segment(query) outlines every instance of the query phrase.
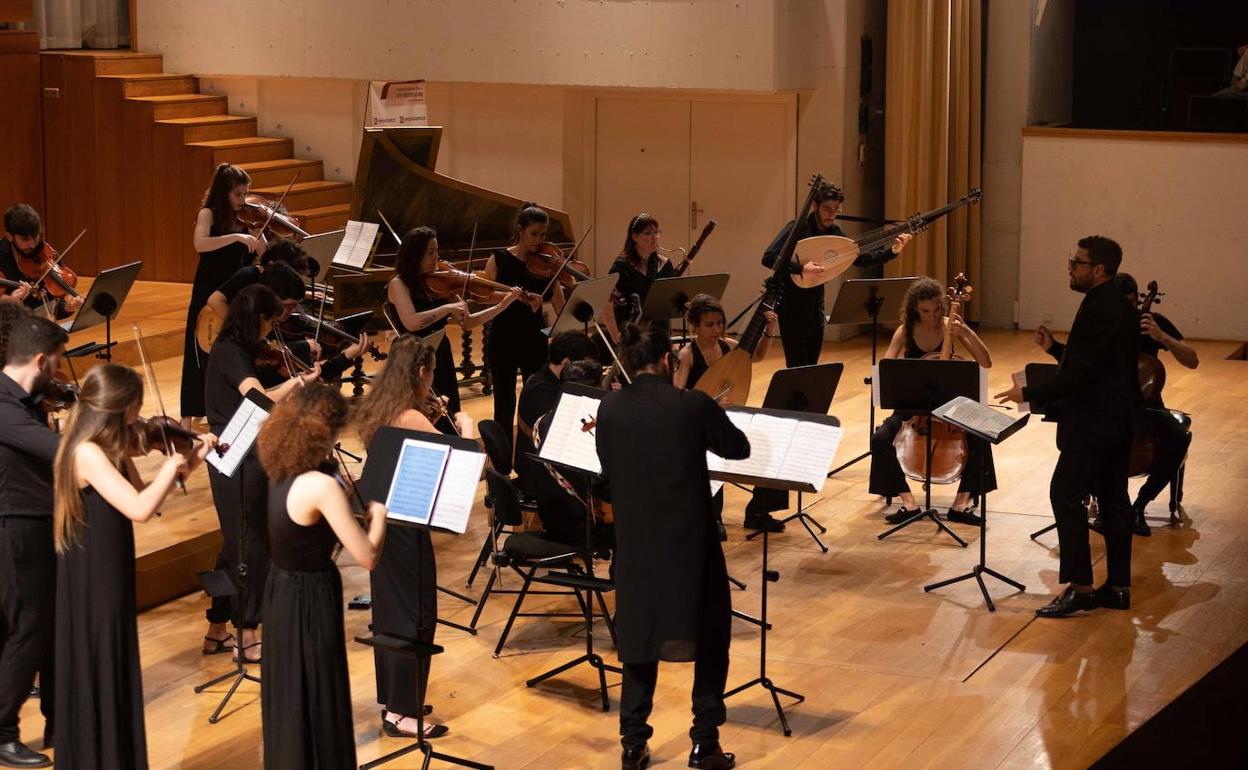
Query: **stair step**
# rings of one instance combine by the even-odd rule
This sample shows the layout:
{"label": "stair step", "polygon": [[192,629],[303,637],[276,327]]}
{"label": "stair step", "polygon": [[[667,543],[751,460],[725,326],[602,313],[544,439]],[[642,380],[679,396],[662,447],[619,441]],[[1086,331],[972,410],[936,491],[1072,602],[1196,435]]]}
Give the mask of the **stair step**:
{"label": "stair step", "polygon": [[187,146],[207,148],[213,152],[213,166],[223,162],[237,164],[263,160],[289,158],[293,153],[293,142],[291,138],[254,136],[240,138],[216,140],[191,143]]}
{"label": "stair step", "polygon": [[175,118],[157,121],[159,125],[178,127],[182,129],[183,141],[188,144],[207,141],[255,136],[257,122],[255,117],[222,114],[216,115]]}
{"label": "stair step", "polygon": [[198,93],[198,78],[186,75],[155,72],[146,73],[128,73],[102,76],[102,79],[114,79],[123,83],[123,96],[127,98],[143,96]]}
{"label": "stair step", "polygon": [[95,55],[95,75],[102,76],[125,74],[162,72],[163,67],[163,58],[161,54],[149,53],[134,53],[114,54],[110,55]]}
{"label": "stair step", "polygon": [[[351,199],[352,184],[344,182],[320,180],[296,183],[287,195],[285,205],[290,210],[304,210],[349,203]],[[268,187],[252,187],[252,191],[276,200],[285,192],[286,184]]]}
{"label": "stair step", "polygon": [[253,187],[259,188],[280,185],[284,188],[298,171],[300,182],[323,180],[323,161],[292,158],[282,159],[268,160],[239,164],[251,177]]}
{"label": "stair step", "polygon": [[334,230],[342,229],[348,221],[350,206],[347,202],[333,205],[290,211],[301,220],[303,228],[313,234],[328,232]]}
{"label": "stair step", "polygon": [[155,120],[165,120],[173,118],[228,114],[228,99],[225,95],[193,94],[174,94],[132,97],[126,101],[148,104],[152,107],[152,115]]}

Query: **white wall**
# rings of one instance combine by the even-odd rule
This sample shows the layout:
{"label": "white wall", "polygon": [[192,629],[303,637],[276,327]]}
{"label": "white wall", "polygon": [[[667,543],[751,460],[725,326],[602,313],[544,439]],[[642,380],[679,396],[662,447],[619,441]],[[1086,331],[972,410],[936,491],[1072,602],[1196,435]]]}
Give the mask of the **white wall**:
{"label": "white wall", "polygon": [[1180,138],[1153,140],[1126,132],[1096,132],[1102,136],[1086,137],[1074,131],[1032,129],[1023,139],[1022,210],[1020,296],[1023,329],[1046,323],[1057,329],[1068,329],[1081,296],[1069,290],[1066,260],[1080,237],[1096,233],[1118,240],[1124,251],[1123,268],[1142,284],[1155,279],[1167,296],[1159,307],[1190,338],[1248,340],[1248,315],[1244,304],[1248,294],[1248,242],[1243,237],[1245,180],[1248,176],[1248,141],[1184,141]]}

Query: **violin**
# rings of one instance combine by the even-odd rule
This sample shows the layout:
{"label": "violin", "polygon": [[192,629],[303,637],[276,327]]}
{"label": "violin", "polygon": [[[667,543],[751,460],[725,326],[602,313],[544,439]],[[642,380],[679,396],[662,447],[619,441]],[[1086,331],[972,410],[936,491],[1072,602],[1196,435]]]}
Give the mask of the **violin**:
{"label": "violin", "polygon": [[[902,471],[909,477],[917,481],[926,481],[928,477],[928,461],[930,456],[930,481],[940,484],[952,483],[960,477],[966,465],[969,451],[965,431],[950,424],[927,416],[914,416],[905,422],[894,441]],[[946,360],[954,359],[951,332],[953,320],[959,317],[961,305],[969,300],[972,289],[964,274],[959,273],[949,289],[950,311],[944,332],[944,338],[940,351],[925,355],[924,359],[935,358]],[[927,438],[930,433],[930,455],[928,451]]]}
{"label": "violin", "polygon": [[253,355],[253,362],[257,370],[275,375],[284,379],[288,379],[306,373],[311,368],[282,343],[271,344],[260,346]]}
{"label": "violin", "polygon": [[66,410],[79,401],[80,387],[75,383],[69,382],[67,378],[59,372],[55,372],[52,379],[48,381],[41,392],[42,398],[40,405],[46,413]]}
{"label": "violin", "polygon": [[[150,418],[138,417],[134,425],[137,448],[140,452],[145,453],[166,443],[167,448],[188,458],[196,450],[198,442],[202,440],[201,436],[193,431],[181,427],[176,420],[165,415]],[[214,450],[222,455],[229,450],[229,444],[218,443]]]}
{"label": "violin", "polygon": [[[314,317],[306,313],[295,311],[281,324],[282,333],[303,336],[311,334],[316,335],[316,340],[321,346],[325,358],[332,357],[351,345],[359,341],[359,337],[348,332],[335,320]],[[384,360],[387,356],[379,350],[371,340],[366,350],[376,361]]]}
{"label": "violin", "polygon": [[[435,270],[421,276],[421,282],[425,291],[429,296],[447,300],[457,300],[461,299],[482,304],[495,304],[500,301],[511,291],[511,287],[490,280],[479,274],[459,270],[449,263],[439,259]],[[533,296],[531,292],[523,291],[521,299],[527,302]]]}
{"label": "violin", "polygon": [[243,205],[235,214],[236,222],[250,230],[260,230],[263,236],[290,239],[298,243],[309,235],[301,226],[301,221],[295,216],[279,211],[280,203],[275,203],[255,193],[248,193]]}
{"label": "violin", "polygon": [[557,279],[560,285],[566,290],[571,290],[578,282],[588,280],[590,269],[586,263],[575,258],[575,248],[571,254],[565,255],[562,249],[550,242],[543,242],[536,251],[529,251],[524,255],[525,267],[529,274],[536,278],[549,281]]}
{"label": "violin", "polygon": [[53,298],[60,299],[66,296],[79,297],[76,287],[78,280],[76,273],[63,263],[64,258],[85,234],[85,228],[60,255],[49,243],[41,242],[28,254],[19,254],[17,260],[18,268],[25,277],[29,278],[32,285],[44,291]]}

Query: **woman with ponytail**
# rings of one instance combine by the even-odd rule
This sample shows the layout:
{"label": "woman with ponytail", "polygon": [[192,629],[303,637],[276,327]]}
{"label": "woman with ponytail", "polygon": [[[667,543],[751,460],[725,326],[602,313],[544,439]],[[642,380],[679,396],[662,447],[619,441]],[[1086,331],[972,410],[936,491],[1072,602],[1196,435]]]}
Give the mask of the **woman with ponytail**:
{"label": "woman with ponytail", "polygon": [[191,460],[176,454],[166,459],[150,485],[143,483],[130,456],[137,444],[133,426],[142,403],[143,387],[139,375],[128,367],[108,363],[91,370],[83,380],[80,398],[69,416],[54,464],[55,507],[53,527],[58,561],[55,701],[58,705],[55,743],[57,768],[147,768],[141,674],[136,620],[133,522],[149,521],[179,478],[201,463],[216,439],[208,433]]}

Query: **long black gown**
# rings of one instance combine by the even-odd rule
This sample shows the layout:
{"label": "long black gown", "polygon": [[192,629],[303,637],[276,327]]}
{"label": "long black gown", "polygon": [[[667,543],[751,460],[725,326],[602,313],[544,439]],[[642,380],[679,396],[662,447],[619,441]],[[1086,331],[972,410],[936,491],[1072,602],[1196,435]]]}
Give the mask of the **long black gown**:
{"label": "long black gown", "polygon": [[[208,298],[240,269],[248,259],[247,247],[239,243],[232,243],[212,251],[200,253],[187,314],[180,396],[180,412],[182,416],[202,417],[207,415],[205,404],[205,372],[207,365],[207,354],[199,350],[195,338],[195,327],[199,312],[207,305]],[[215,227],[212,236],[226,235],[228,231],[216,232]]]}
{"label": "long black gown", "polygon": [[272,562],[265,587],[264,604],[265,629],[262,710],[265,767],[272,770],[356,768],[353,722],[346,655],[341,577],[331,555],[337,537],[324,517],[309,527],[291,521],[286,503],[294,478],[270,484],[268,523]]}
{"label": "long black gown", "polygon": [[[374,633],[431,643],[434,641],[437,617],[437,582],[435,556],[430,534],[427,529],[394,525],[388,530],[385,548],[371,576],[372,629]],[[374,649],[377,701],[390,713],[415,717],[424,702],[428,675],[428,663],[423,666],[416,659]]]}
{"label": "long black gown", "polygon": [[58,707],[55,740],[55,763],[57,768],[124,768],[141,770],[148,767],[135,600],[135,564],[133,524],[89,486],[83,490],[85,521],[78,543],[58,558],[55,701]]}

